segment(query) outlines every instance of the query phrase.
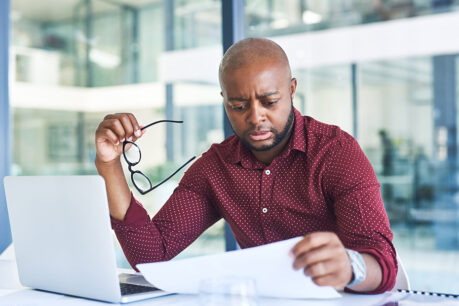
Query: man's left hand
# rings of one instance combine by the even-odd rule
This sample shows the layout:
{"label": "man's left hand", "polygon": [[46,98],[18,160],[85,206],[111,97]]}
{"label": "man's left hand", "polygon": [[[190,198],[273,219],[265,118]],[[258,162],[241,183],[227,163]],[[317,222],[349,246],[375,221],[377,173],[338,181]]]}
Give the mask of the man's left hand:
{"label": "man's left hand", "polygon": [[353,274],[350,261],[345,248],[336,234],[332,232],[316,232],[307,235],[291,249],[290,253],[294,260],[293,267],[295,270],[304,269],[304,274],[311,277],[315,284],[322,286],[331,286],[338,290],[342,290],[352,280]]}

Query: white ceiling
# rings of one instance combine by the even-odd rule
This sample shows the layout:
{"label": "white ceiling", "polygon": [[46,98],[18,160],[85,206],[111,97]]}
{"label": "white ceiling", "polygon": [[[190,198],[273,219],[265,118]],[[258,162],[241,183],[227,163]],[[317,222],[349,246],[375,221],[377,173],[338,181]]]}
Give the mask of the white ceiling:
{"label": "white ceiling", "polygon": [[[42,22],[54,21],[70,19],[74,16],[75,10],[79,3],[84,3],[84,0],[18,0],[11,0],[11,5],[12,15],[16,18],[24,18]],[[119,6],[116,4],[125,5],[136,7],[140,7],[151,4],[160,2],[160,0],[92,0],[92,8],[94,13],[106,12],[117,9]],[[82,10],[80,14],[85,13]]]}

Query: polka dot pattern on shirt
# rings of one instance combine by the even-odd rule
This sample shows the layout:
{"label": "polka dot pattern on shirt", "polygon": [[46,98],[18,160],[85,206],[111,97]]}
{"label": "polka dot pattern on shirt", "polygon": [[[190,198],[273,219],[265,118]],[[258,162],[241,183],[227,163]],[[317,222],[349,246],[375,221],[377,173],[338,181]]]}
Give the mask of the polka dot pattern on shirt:
{"label": "polka dot pattern on shirt", "polygon": [[282,153],[269,165],[259,162],[248,149],[233,135],[220,144],[215,144],[187,170],[172,196],[151,220],[139,202],[133,198],[124,222],[112,221],[112,225],[131,265],[171,259],[184,249],[209,227],[222,217],[228,222],[240,246],[246,248],[282,240],[318,231],[331,231],[337,233],[345,247],[373,255],[380,265],[383,273],[383,282],[374,292],[388,291],[394,286],[397,269],[395,252],[392,242],[392,234],[380,194],[380,186],[371,165],[354,138],[337,127],[319,122],[310,117],[304,117],[295,108],[295,124],[292,136]]}

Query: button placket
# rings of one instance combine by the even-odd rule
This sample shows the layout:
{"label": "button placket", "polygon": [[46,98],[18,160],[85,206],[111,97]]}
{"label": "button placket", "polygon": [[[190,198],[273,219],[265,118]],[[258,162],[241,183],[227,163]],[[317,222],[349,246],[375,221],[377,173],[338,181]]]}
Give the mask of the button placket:
{"label": "button placket", "polygon": [[272,196],[273,180],[273,175],[272,171],[269,169],[264,169],[263,171],[261,189],[261,203],[260,201],[261,206],[260,206],[262,218],[266,220],[265,218],[269,218],[269,213],[268,215],[270,204],[272,201],[271,194]]}

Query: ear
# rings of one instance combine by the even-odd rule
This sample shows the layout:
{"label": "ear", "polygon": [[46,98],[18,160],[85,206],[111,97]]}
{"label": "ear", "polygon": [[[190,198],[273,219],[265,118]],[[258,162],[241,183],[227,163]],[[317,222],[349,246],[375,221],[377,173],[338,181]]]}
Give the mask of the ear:
{"label": "ear", "polygon": [[294,98],[297,86],[297,80],[296,78],[292,78],[290,81],[290,91],[291,99],[293,100]]}

